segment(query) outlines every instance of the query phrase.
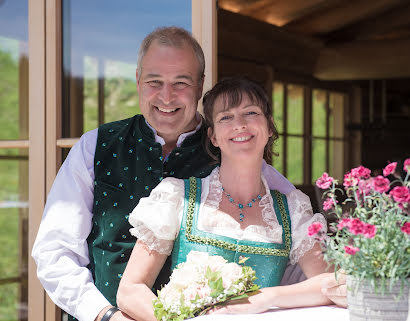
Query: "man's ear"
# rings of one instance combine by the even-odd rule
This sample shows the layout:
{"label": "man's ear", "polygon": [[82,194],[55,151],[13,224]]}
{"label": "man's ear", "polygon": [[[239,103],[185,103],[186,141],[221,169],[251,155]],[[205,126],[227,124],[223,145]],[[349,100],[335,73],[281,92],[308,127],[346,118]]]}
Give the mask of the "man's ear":
{"label": "man's ear", "polygon": [[139,87],[140,83],[138,69],[136,71],[136,88],[138,95],[139,93]]}
{"label": "man's ear", "polygon": [[212,144],[216,147],[218,147],[218,144],[215,136],[211,127],[209,127],[208,130],[208,136]]}

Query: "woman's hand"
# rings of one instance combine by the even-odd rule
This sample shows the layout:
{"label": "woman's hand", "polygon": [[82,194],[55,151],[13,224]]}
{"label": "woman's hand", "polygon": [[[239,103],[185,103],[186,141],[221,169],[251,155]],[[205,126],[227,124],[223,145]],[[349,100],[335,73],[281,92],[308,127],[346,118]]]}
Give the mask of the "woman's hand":
{"label": "woman's hand", "polygon": [[336,280],[335,273],[328,273],[327,277],[322,280],[321,289],[322,294],[329,298],[333,302],[337,305],[343,307],[347,307],[347,294],[346,279],[346,275],[343,271],[339,271]]}
{"label": "woman's hand", "polygon": [[208,314],[238,314],[261,313],[267,311],[270,307],[262,290],[259,291],[257,291],[250,293],[248,293],[248,297],[246,298],[230,301],[226,303],[219,305],[208,311]]}

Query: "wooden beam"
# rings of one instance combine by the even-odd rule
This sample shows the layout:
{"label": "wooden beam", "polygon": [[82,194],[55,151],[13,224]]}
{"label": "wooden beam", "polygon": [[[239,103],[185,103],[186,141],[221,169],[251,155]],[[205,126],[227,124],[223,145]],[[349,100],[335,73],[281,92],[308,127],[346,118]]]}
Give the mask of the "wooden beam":
{"label": "wooden beam", "polygon": [[261,65],[269,64],[274,67],[303,74],[311,75],[318,55],[320,50],[323,46],[321,42],[315,39],[309,37],[292,34],[285,32],[278,27],[244,16],[220,9],[218,12],[218,57],[240,60],[255,63]]}
{"label": "wooden beam", "polygon": [[350,27],[339,30],[327,36],[328,44],[332,43],[355,40],[370,40],[375,36],[388,33],[398,28],[401,28],[410,24],[410,6],[407,2],[404,6],[400,6],[394,9],[358,23]]}
{"label": "wooden beam", "polygon": [[410,65],[409,61],[410,53],[410,40],[405,40],[366,41],[328,47],[324,48],[320,54],[314,72],[314,76],[322,80],[343,80],[366,79],[378,79],[410,77]]}
{"label": "wooden beam", "polygon": [[240,10],[239,13],[250,16],[254,18],[280,27],[292,21],[313,13],[323,7],[327,7],[337,0],[291,0],[293,1],[283,0],[276,1],[268,0],[263,0],[247,6]]}
{"label": "wooden beam", "polygon": [[341,1],[339,4],[329,8],[324,9],[310,15],[304,17],[299,20],[294,21],[286,25],[286,30],[303,34],[316,35],[325,34],[336,30],[357,22],[366,17],[370,17],[384,12],[398,5],[402,4],[405,0],[358,0],[354,1]]}

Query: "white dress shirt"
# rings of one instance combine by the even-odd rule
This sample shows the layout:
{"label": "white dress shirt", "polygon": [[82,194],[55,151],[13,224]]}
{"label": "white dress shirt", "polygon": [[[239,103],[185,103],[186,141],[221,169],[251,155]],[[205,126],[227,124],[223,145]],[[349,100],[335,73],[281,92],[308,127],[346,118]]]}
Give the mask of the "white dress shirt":
{"label": "white dress shirt", "polygon": [[[110,304],[95,286],[90,272],[87,267],[89,260],[87,240],[92,227],[92,213],[94,178],[94,156],[97,140],[98,128],[84,134],[71,150],[59,171],[48,196],[41,224],[32,251],[32,255],[37,265],[37,275],[47,293],[56,305],[81,321],[93,321],[100,311]],[[263,173],[271,189],[276,189],[285,194],[293,190],[294,186],[276,170],[264,162],[263,167]],[[193,132],[182,134],[178,140],[178,146],[189,135],[196,131],[200,125]],[[163,145],[165,141],[154,132],[156,141]]]}

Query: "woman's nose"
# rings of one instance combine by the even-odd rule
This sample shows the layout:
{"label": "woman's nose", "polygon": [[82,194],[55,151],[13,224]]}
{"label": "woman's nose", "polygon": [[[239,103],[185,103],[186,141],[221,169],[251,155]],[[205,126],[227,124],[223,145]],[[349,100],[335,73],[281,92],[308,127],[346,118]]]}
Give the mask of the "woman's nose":
{"label": "woman's nose", "polygon": [[236,117],[235,120],[234,125],[235,129],[243,129],[247,127],[247,123],[245,118],[240,116]]}
{"label": "woman's nose", "polygon": [[174,98],[174,92],[171,84],[164,84],[161,89],[159,95],[159,97],[165,105],[171,103]]}

